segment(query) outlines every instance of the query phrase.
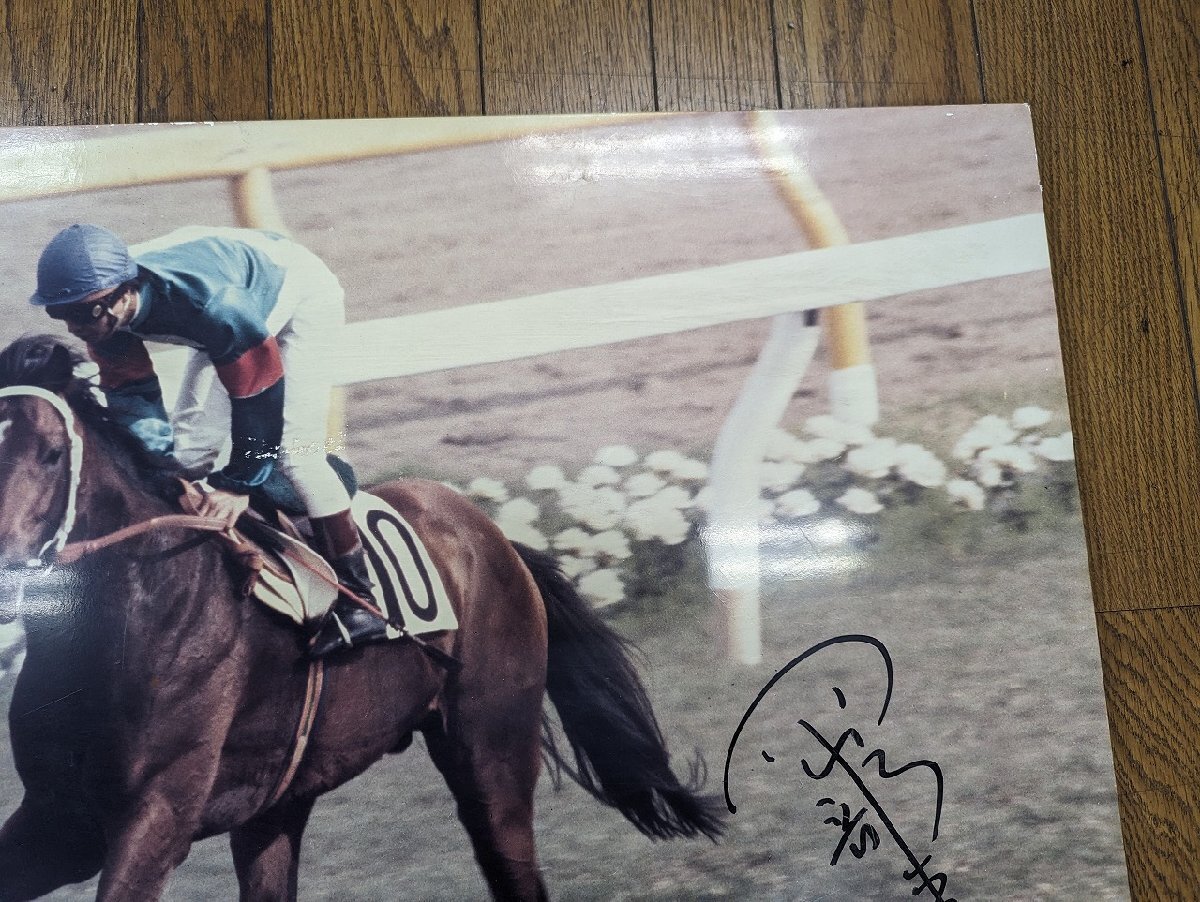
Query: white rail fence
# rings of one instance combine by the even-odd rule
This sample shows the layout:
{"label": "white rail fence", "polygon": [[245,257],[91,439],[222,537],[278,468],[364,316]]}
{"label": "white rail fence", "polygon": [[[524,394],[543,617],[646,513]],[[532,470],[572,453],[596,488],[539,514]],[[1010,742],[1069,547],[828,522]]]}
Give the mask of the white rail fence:
{"label": "white rail fence", "polygon": [[[1042,216],[1033,214],[855,244],[846,244],[845,233],[813,182],[786,149],[778,119],[761,112],[745,119],[771,174],[815,250],[492,302],[464,303],[452,308],[349,325],[346,355],[335,363],[338,381],[344,385],[537,356],[766,317],[775,317],[770,337],[715,445],[712,470],[713,502],[705,535],[711,587],[727,611],[727,654],[736,661],[753,664],[761,659],[758,474],[767,439],[812,360],[820,331],[806,322],[803,311],[832,309],[825,328],[831,341],[831,400],[835,414],[872,424],[877,416],[877,398],[860,305],[913,292],[1045,269],[1049,263]],[[645,117],[561,117],[238,124],[195,127],[165,126],[113,137],[79,137],[76,129],[56,143],[13,141],[0,149],[0,202],[109,188],[213,177],[228,177],[242,224],[284,229],[271,193],[270,170],[417,151],[639,120]],[[183,352],[170,349],[153,357],[168,394],[182,371]]]}

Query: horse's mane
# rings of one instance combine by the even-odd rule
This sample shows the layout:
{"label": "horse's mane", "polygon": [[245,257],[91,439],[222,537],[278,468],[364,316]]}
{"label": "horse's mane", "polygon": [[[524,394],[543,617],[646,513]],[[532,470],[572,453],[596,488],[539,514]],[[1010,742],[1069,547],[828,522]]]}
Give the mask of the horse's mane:
{"label": "horse's mane", "polygon": [[129,477],[131,482],[156,496],[171,500],[179,495],[178,468],[174,464],[150,453],[126,426],[116,421],[105,406],[98,400],[95,385],[91,380],[76,375],[76,369],[88,359],[81,350],[56,336],[43,334],[20,337],[0,353],[0,387],[33,386],[60,394],[80,420],[102,439],[111,452],[110,458]]}

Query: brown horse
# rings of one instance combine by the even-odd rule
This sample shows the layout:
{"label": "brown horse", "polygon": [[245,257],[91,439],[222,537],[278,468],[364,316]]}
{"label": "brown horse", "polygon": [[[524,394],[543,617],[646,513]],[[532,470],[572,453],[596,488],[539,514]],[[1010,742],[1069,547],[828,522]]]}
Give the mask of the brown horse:
{"label": "brown horse", "polygon": [[[9,711],[14,758],[26,794],[0,832],[0,902],[30,899],[100,873],[99,900],[155,900],[196,839],[228,831],[243,899],[295,899],[301,835],[317,797],[361,773],[387,752],[401,751],[419,730],[450,789],[486,880],[495,898],[545,899],[533,842],[533,793],[543,753],[651,837],[718,835],[722,824],[711,801],[672,775],[662,735],[623,641],[590,610],[548,556],[509,542],[478,509],[449,489],[430,482],[403,481],[376,488],[417,529],[439,567],[461,628],[431,641],[462,664],[448,671],[409,641],[355,648],[326,665],[323,693],[305,753],[282,795],[277,797],[305,706],[309,663],[298,630],[237,591],[243,574],[222,543],[206,533],[161,529],[79,560],[52,604],[24,605],[28,652]],[[94,538],[176,509],[170,480],[148,470],[134,441],[108,418],[88,383],[75,377],[76,353],[53,338],[20,339],[0,355],[0,386],[27,386],[0,396],[0,563],[13,567],[49,560],[64,541]],[[568,765],[543,727],[543,701],[548,691],[572,754]]]}

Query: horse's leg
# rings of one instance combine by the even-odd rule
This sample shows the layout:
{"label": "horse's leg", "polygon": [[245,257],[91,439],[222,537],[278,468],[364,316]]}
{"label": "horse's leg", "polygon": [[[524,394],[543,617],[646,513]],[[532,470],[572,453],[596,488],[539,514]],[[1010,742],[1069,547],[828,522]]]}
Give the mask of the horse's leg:
{"label": "horse's leg", "polygon": [[535,699],[533,692],[519,695],[507,705],[486,695],[469,700],[462,699],[450,716],[448,733],[438,721],[423,728],[431,758],[445,778],[457,802],[458,816],[470,835],[477,860],[494,897],[500,900],[546,900],[548,896],[538,868],[533,831],[533,797],[540,764],[540,686]]}
{"label": "horse's leg", "polygon": [[109,842],[96,902],[121,902],[159,899],[172,872],[187,856],[199,823],[200,807],[191,786],[184,788],[176,783],[147,790],[129,813],[106,827]]}
{"label": "horse's leg", "polygon": [[98,872],[102,863],[104,846],[103,838],[96,829],[74,823],[57,812],[38,810],[25,801],[0,829],[0,902],[20,902],[42,896],[61,886],[86,880]]}
{"label": "horse's leg", "polygon": [[274,808],[231,831],[231,847],[243,902],[293,902],[297,897],[297,879],[301,839],[315,800],[311,797],[292,801]]}

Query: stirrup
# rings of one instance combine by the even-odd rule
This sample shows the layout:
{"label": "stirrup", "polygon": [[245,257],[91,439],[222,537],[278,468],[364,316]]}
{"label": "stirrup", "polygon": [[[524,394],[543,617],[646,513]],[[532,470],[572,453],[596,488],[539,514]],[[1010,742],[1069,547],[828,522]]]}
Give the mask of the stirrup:
{"label": "stirrup", "polygon": [[309,657],[323,657],[341,649],[348,649],[375,642],[385,641],[388,637],[386,623],[377,616],[357,607],[353,607],[339,599],[323,621],[309,649]]}

